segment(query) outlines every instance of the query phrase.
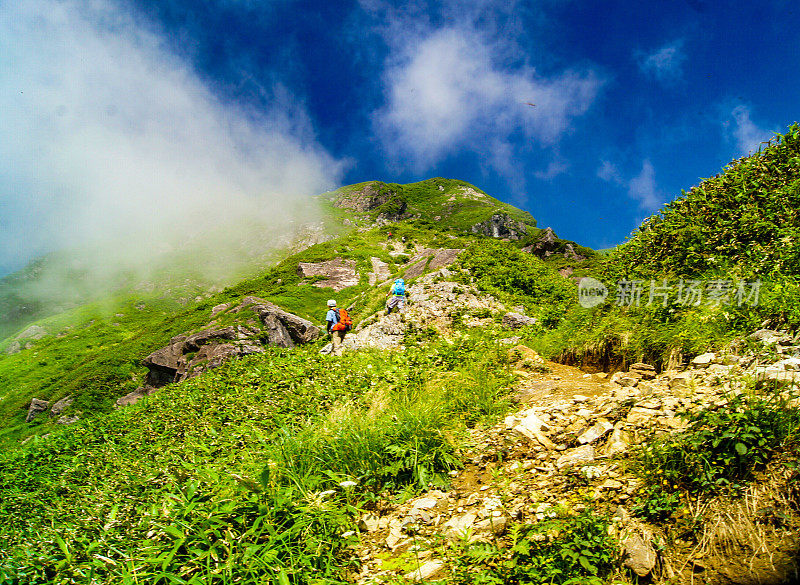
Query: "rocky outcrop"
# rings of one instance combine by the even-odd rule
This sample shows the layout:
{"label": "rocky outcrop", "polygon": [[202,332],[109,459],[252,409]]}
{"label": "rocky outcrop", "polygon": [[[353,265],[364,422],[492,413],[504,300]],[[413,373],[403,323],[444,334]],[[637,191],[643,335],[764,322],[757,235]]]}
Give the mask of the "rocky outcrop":
{"label": "rocky outcrop", "polygon": [[48,332],[41,327],[36,325],[32,325],[25,330],[16,337],[16,339],[21,340],[29,339],[32,340],[39,340],[47,336]]}
{"label": "rocky outcrop", "polygon": [[310,279],[315,279],[312,285],[320,288],[329,287],[338,292],[345,288],[359,284],[360,277],[356,270],[356,264],[355,260],[345,260],[341,258],[336,258],[328,261],[313,263],[307,263],[303,262],[299,263],[297,272],[299,276]]}
{"label": "rocky outcrop", "polygon": [[407,281],[417,278],[426,272],[448,266],[454,262],[463,249],[429,248],[423,248],[418,250],[409,261],[409,265],[403,273],[403,278]]}
{"label": "rocky outcrop", "polygon": [[523,251],[542,257],[548,257],[555,252],[558,246],[558,239],[551,227],[546,227],[537,241],[529,246],[523,248]]}
{"label": "rocky outcrop", "polygon": [[[451,327],[454,319],[464,319],[465,313],[500,313],[506,311],[505,307],[492,297],[483,294],[473,287],[445,280],[453,275],[445,267],[420,278],[407,289],[408,304],[402,313],[393,313],[387,316],[381,312],[361,322],[353,333],[346,336],[345,347],[352,349],[367,347],[386,349],[400,346],[406,333],[411,330],[417,330],[432,327],[445,330]],[[479,320],[475,321],[465,320],[466,325],[478,326],[483,323]]]}
{"label": "rocky outcrop", "polygon": [[371,182],[360,189],[340,194],[334,203],[335,207],[361,212],[371,211],[385,204],[398,196],[397,192],[378,182]]}
{"label": "rocky outcrop", "polygon": [[72,404],[73,400],[69,395],[57,401],[51,408],[49,415],[51,418],[61,416],[65,410],[69,408]]}
{"label": "rocky outcrop", "polygon": [[519,329],[526,326],[531,326],[537,323],[537,319],[515,312],[508,312],[503,316],[502,323],[503,326],[509,329]]}
{"label": "rocky outcrop", "polygon": [[369,285],[373,286],[378,283],[386,281],[392,276],[389,268],[389,264],[376,257],[371,257],[372,272],[368,274]]}
{"label": "rocky outcrop", "polygon": [[288,348],[318,339],[322,334],[322,330],[309,321],[286,311],[263,299],[250,296],[244,298],[238,306],[223,308],[220,304],[211,310],[214,316],[229,312],[233,314],[250,311],[261,321],[261,327],[249,318],[249,324],[240,324],[219,328],[210,328],[187,335],[173,337],[168,345],[152,353],[143,360],[143,365],[149,369],[143,386],[117,400],[117,407],[130,405],[164,385],[192,378],[210,369],[216,368],[232,358],[263,352],[265,344]]}
{"label": "rocky outcrop", "polygon": [[49,401],[33,398],[29,406],[28,411],[25,422],[30,422],[40,414],[46,411],[49,407]]}
{"label": "rocky outcrop", "polygon": [[527,235],[529,226],[523,222],[514,220],[506,213],[495,213],[490,219],[472,226],[471,231],[477,234],[483,234],[490,237],[514,240],[518,240]]}

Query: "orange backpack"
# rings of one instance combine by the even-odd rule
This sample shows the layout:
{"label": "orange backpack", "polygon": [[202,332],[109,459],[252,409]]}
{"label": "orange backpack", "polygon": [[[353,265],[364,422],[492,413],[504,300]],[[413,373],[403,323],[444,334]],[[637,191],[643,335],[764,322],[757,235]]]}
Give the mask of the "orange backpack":
{"label": "orange backpack", "polygon": [[333,309],[338,318],[337,323],[330,329],[336,331],[343,330],[346,332],[351,330],[353,324],[351,319],[348,313],[345,309]]}

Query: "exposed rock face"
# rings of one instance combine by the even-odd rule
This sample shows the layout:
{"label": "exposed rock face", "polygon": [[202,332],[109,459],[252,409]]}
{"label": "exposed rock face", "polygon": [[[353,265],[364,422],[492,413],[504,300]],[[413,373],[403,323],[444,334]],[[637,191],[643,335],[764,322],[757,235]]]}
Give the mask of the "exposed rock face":
{"label": "exposed rock face", "polygon": [[307,278],[323,278],[313,283],[313,286],[321,288],[328,287],[333,288],[337,293],[345,288],[358,284],[360,277],[356,270],[356,264],[355,260],[345,260],[341,258],[334,259],[317,263],[299,263],[298,270],[298,275]]}
{"label": "exposed rock face", "polygon": [[376,283],[385,281],[391,277],[391,273],[389,269],[389,264],[386,263],[375,257],[371,257],[372,271],[368,276],[370,286],[374,286]]}
{"label": "exposed rock face", "polygon": [[72,397],[66,396],[55,403],[50,410],[49,416],[52,417],[60,416],[68,407],[72,405],[73,401]]}
{"label": "exposed rock face", "polygon": [[215,315],[229,310],[236,314],[247,308],[258,316],[263,327],[244,325],[234,325],[222,328],[210,328],[188,335],[180,335],[171,339],[170,344],[154,352],[145,358],[143,363],[149,370],[143,386],[116,401],[116,406],[125,406],[135,403],[143,396],[151,394],[155,389],[170,383],[179,382],[194,377],[235,357],[264,352],[264,345],[273,345],[289,348],[315,340],[322,335],[322,330],[307,320],[283,310],[279,307],[262,299],[250,296],[243,299],[239,305],[232,309],[220,309],[220,305],[213,309]]}
{"label": "exposed rock face", "polygon": [[8,355],[13,355],[21,352],[22,347],[18,340],[13,340],[6,349],[5,352]]}
{"label": "exposed rock face", "polygon": [[370,211],[377,208],[386,203],[391,199],[397,197],[397,193],[394,191],[385,187],[381,189],[382,183],[370,183],[359,190],[343,194],[335,201],[334,205],[340,208],[349,209],[360,212]]}
{"label": "exposed rock face", "polygon": [[463,249],[451,249],[441,248],[437,249],[427,248],[422,248],[410,259],[409,264],[403,275],[404,279],[408,281],[417,278],[426,272],[448,266],[454,262]]}
{"label": "exposed rock face", "polygon": [[425,275],[406,289],[409,303],[402,313],[393,313],[389,315],[377,314],[374,320],[366,320],[357,326],[355,331],[345,337],[345,346],[351,348],[373,347],[381,349],[387,349],[400,346],[406,332],[410,329],[427,327],[448,328],[452,323],[454,317],[463,313],[475,311],[505,312],[506,308],[492,297],[484,295],[472,287],[449,281],[433,282],[440,278],[445,278],[450,274],[445,267],[436,272]]}
{"label": "exposed rock face", "polygon": [[40,414],[48,409],[49,405],[49,401],[33,398],[31,401],[26,418],[26,422],[30,422],[36,417]]}
{"label": "exposed rock face", "polygon": [[48,332],[43,328],[36,325],[32,325],[25,330],[15,338],[19,340],[29,339],[34,340],[38,340],[43,338],[48,335]]}
{"label": "exposed rock face", "polygon": [[557,248],[558,240],[552,228],[548,227],[547,226],[537,242],[523,249],[525,251],[541,257],[547,257],[553,254]]}
{"label": "exposed rock face", "polygon": [[534,325],[537,323],[536,319],[519,313],[511,312],[505,314],[502,320],[503,326],[509,329],[519,329],[525,326]]}
{"label": "exposed rock face", "polygon": [[502,213],[495,213],[489,220],[473,225],[471,229],[473,233],[481,233],[487,236],[497,238],[506,238],[512,240],[518,240],[525,236],[528,232],[528,227],[525,223],[511,219],[508,214]]}

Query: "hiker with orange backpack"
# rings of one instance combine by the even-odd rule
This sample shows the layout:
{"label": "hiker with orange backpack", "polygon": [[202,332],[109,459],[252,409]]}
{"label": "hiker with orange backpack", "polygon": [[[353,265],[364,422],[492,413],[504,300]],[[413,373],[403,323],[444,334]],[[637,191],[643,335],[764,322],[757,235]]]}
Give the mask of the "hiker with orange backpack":
{"label": "hiker with orange backpack", "polygon": [[338,356],[342,355],[343,343],[346,334],[352,327],[352,321],[348,313],[345,309],[339,309],[335,300],[332,299],[327,302],[328,310],[326,317],[327,327],[327,332],[331,335],[332,343],[332,351],[333,355]]}

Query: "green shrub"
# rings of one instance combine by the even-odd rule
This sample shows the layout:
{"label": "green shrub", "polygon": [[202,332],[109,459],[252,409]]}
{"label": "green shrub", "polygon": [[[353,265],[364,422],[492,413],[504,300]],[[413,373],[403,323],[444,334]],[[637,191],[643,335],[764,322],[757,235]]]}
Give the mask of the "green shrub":
{"label": "green shrub", "polygon": [[641,476],[651,485],[660,485],[666,491],[680,488],[692,493],[710,493],[729,488],[735,490],[743,487],[752,476],[753,471],[763,466],[778,452],[797,451],[800,444],[800,409],[784,394],[774,390],[764,395],[743,393],[730,398],[728,404],[718,408],[706,409],[686,416],[690,422],[688,428],[682,433],[652,442],[637,452],[636,468]]}
{"label": "green shrub", "polygon": [[615,542],[608,534],[608,521],[587,511],[576,516],[562,516],[535,524],[516,524],[510,531],[511,544],[505,549],[491,543],[475,543],[456,548],[453,563],[453,584],[466,585],[476,583],[496,585],[515,584],[602,584],[604,580],[613,570],[619,554]]}

